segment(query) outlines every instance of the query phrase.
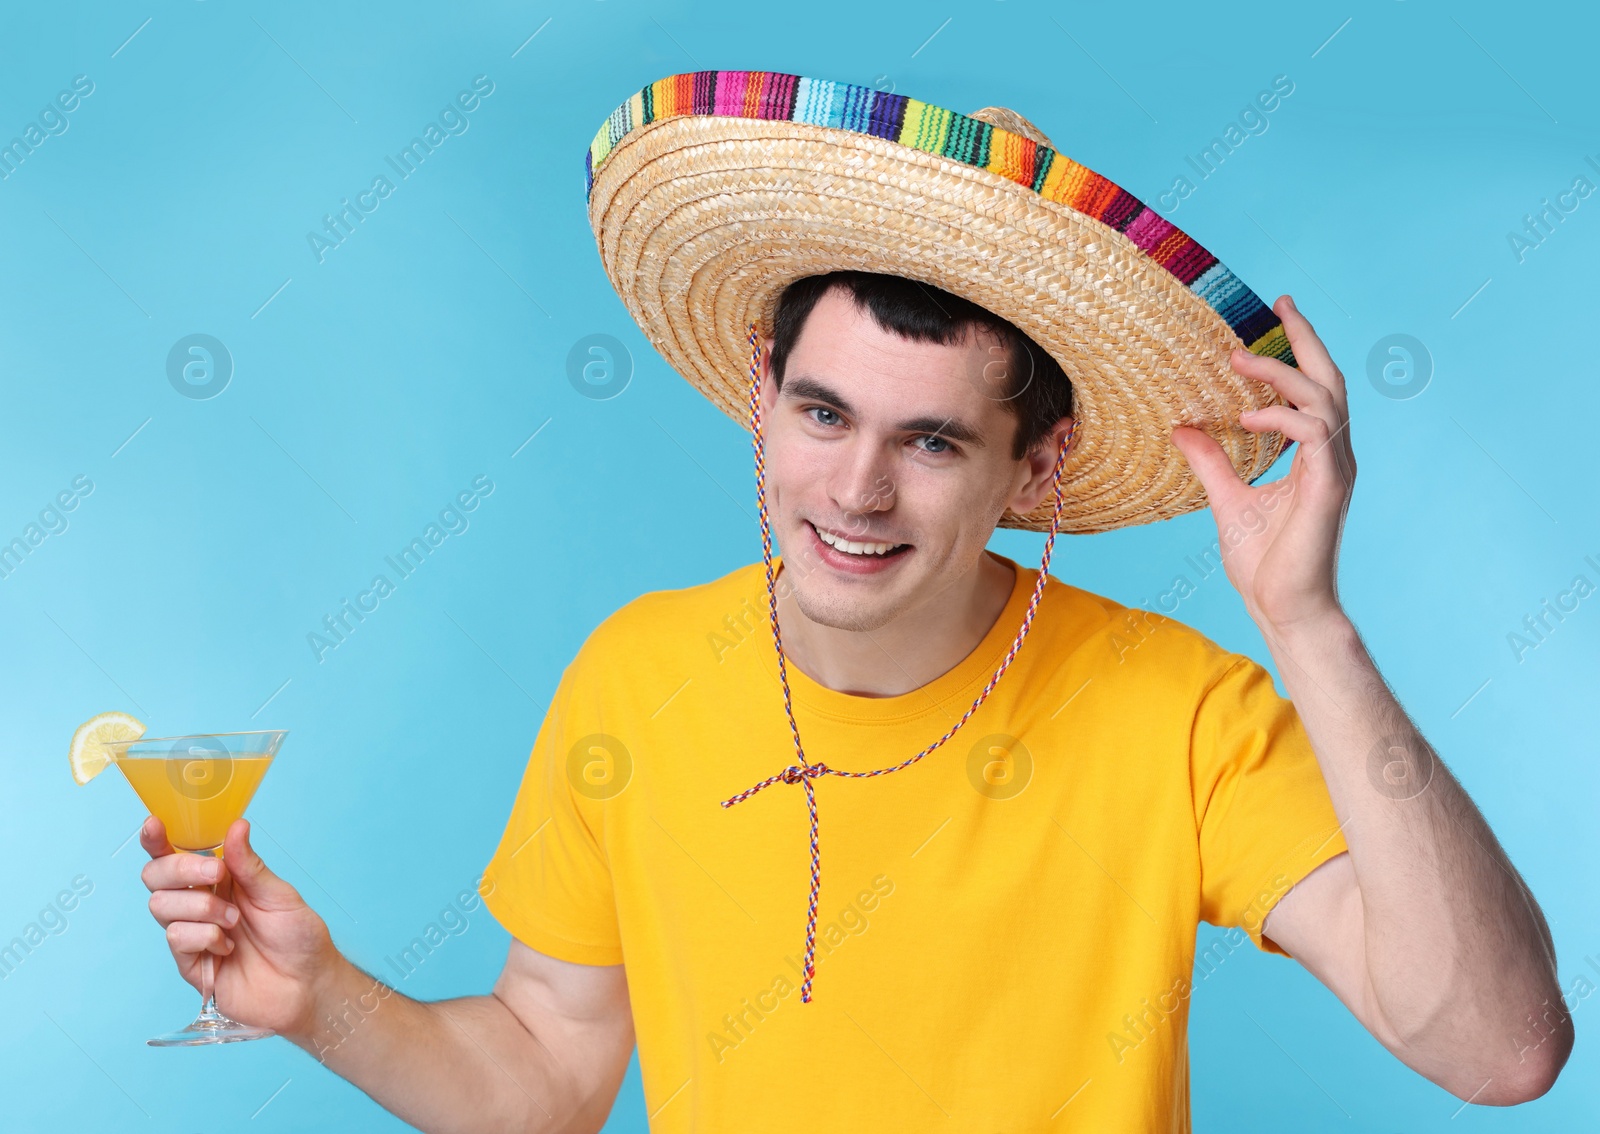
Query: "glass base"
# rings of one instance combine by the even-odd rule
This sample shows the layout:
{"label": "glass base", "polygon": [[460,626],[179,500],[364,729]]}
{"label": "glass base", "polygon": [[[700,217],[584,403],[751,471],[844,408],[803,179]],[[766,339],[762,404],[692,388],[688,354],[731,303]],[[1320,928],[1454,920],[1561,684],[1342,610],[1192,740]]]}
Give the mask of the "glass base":
{"label": "glass base", "polygon": [[213,1005],[207,1005],[193,1023],[180,1030],[146,1040],[149,1046],[163,1047],[176,1046],[192,1046],[245,1041],[271,1037],[276,1034],[272,1029],[249,1026],[236,1022],[217,1011]]}

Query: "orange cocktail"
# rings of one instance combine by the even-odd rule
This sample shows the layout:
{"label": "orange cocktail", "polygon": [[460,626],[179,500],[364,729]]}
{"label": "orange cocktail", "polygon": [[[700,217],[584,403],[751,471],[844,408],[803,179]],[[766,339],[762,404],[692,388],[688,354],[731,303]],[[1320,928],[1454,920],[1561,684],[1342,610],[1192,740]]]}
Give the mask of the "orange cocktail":
{"label": "orange cocktail", "polygon": [[170,843],[179,850],[209,851],[220,846],[229,825],[243,815],[273,757],[261,753],[214,754],[201,749],[198,755],[120,756],[114,761],[151,813],[164,823]]}
{"label": "orange cocktail", "polygon": [[[73,737],[71,759],[74,778],[83,784],[114,762],[147,808],[165,827],[168,842],[178,851],[219,856],[228,827],[244,814],[286,734],[282,731],[244,732],[146,738],[143,723],[123,712],[104,713],[84,723]],[[214,995],[216,958],[208,950],[200,958],[202,1005],[199,1016],[188,1027],[146,1041],[153,1046],[187,1046],[257,1039],[275,1034],[269,1029],[238,1023],[217,1010]]]}

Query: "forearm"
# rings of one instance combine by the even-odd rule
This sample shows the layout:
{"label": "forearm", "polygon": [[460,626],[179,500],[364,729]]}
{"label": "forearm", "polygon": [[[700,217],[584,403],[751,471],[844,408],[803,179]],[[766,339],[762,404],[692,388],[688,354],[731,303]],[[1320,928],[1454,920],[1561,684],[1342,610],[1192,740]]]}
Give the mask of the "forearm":
{"label": "forearm", "polygon": [[1366,971],[1371,996],[1404,1062],[1465,1098],[1491,1079],[1498,1085],[1534,1077],[1545,1060],[1559,1067],[1571,1045],[1571,1024],[1562,1005],[1551,936],[1537,905],[1475,805],[1396,702],[1349,621],[1341,616],[1292,632],[1267,634],[1268,643],[1317,756],[1347,843],[1362,902]]}
{"label": "forearm", "polygon": [[576,1097],[574,1082],[501,1000],[491,995],[428,1003],[412,1000],[340,958],[316,996],[315,1024],[289,1038],[337,1074],[355,1084],[386,1109],[428,1134],[464,1134],[491,1131],[544,1132],[570,1129],[575,1116],[586,1109],[585,1100]]}

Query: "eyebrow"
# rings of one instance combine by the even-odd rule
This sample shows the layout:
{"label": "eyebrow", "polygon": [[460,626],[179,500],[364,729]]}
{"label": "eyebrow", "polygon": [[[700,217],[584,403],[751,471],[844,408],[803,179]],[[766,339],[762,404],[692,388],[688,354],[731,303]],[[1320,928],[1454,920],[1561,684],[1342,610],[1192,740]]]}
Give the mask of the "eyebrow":
{"label": "eyebrow", "polygon": [[[956,418],[939,419],[930,415],[901,421],[895,428],[900,431],[935,435],[981,448],[987,447],[978,431]],[[824,402],[847,415],[855,416],[856,412],[844,398],[823,382],[810,376],[796,375],[785,379],[781,396],[786,398]]]}

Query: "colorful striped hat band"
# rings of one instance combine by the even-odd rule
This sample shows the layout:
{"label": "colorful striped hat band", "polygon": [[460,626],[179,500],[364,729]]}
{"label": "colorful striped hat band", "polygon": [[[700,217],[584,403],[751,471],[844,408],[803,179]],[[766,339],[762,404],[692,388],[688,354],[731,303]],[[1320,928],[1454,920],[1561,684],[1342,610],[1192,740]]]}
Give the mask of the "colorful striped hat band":
{"label": "colorful striped hat band", "polygon": [[[901,276],[963,296],[1017,327],[1056,360],[1072,382],[1074,415],[1085,426],[1070,458],[1073,491],[1056,520],[1062,532],[1095,532],[1174,517],[1206,506],[1203,488],[1169,437],[1176,425],[1196,425],[1216,439],[1247,483],[1260,479],[1288,444],[1282,433],[1244,430],[1239,413],[1283,402],[1275,391],[1232,370],[1229,352],[1238,347],[1295,364],[1281,320],[1203,245],[1116,184],[1063,154],[1029,120],[1001,106],[960,114],[920,100],[852,84],[766,71],[700,71],[667,76],[636,91],[604,120],[585,153],[588,214],[607,277],[654,348],[717,407],[743,425],[744,332],[751,322],[770,335],[781,291],[797,279],[845,268]],[[1006,512],[1000,525],[1046,531],[1053,518],[1044,502],[1024,516]]]}
{"label": "colorful striped hat band", "polygon": [[771,529],[765,501],[764,442],[760,416],[761,342],[755,322],[748,324],[747,339],[750,350],[748,393],[748,408],[754,458],[759,518],[771,627],[785,709],[793,741],[796,762],[721,803],[726,810],[778,782],[803,785],[809,818],[810,875],[801,992],[802,1003],[809,1003],[814,979],[815,935],[820,886],[820,848],[814,779],[827,775],[854,778],[872,778],[908,768],[945,743],[964,725],[991,692],[1018,653],[1033,621],[1045,585],[1063,502],[1061,487],[1063,469],[1077,429],[1076,419],[1068,429],[1055,462],[1052,479],[1054,498],[1052,520],[1044,544],[1038,576],[1019,630],[995,672],[964,714],[944,735],[923,750],[893,766],[867,771],[844,771],[808,761],[804,753],[792,707],[778,617],[771,547]]}

